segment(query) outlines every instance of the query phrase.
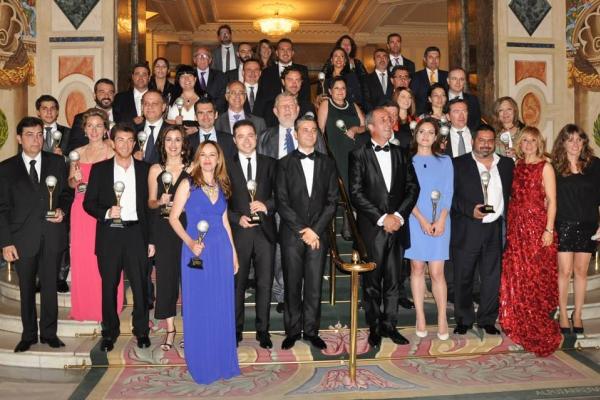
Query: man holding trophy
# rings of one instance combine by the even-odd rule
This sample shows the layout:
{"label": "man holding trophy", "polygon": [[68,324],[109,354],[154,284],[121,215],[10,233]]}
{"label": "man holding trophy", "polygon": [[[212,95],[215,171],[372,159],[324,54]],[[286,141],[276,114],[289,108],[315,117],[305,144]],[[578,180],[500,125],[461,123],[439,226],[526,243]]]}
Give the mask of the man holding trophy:
{"label": "man holding trophy", "polygon": [[[474,137],[472,153],[465,154],[454,159],[454,195],[452,203],[451,254],[454,264],[455,317],[457,324],[454,333],[464,335],[475,322],[488,334],[500,334],[499,330],[494,326],[498,315],[498,301],[501,267],[502,243],[502,226],[510,195],[514,163],[512,159],[494,154],[496,136],[492,127],[484,124],[479,127]],[[481,299],[476,316],[473,306],[473,279],[476,265],[479,271]]]}
{"label": "man holding trophy", "polygon": [[22,149],[20,153],[0,163],[0,243],[4,260],[15,263],[19,279],[21,314],[23,329],[21,340],[15,348],[15,352],[27,351],[32,345],[38,342],[38,329],[35,299],[36,276],[39,276],[41,299],[39,329],[41,342],[55,348],[65,346],[57,336],[57,319],[58,315],[57,294],[57,275],[63,251],[67,248],[67,232],[64,220],[65,210],[70,210],[73,194],[67,184],[67,168],[63,157],[42,151],[44,142],[43,121],[37,118],[25,117],[17,124],[17,141]]}
{"label": "man holding trophy", "polygon": [[96,239],[95,250],[102,280],[102,350],[111,351],[120,332],[120,322],[116,311],[117,289],[122,270],[125,271],[133,293],[133,333],[137,338],[138,348],[150,347],[148,319],[147,290],[146,278],[148,265],[147,258],[154,255],[154,246],[149,237],[147,200],[148,196],[148,166],[145,162],[134,159],[132,155],[135,143],[135,131],[127,124],[116,124],[111,131],[115,146],[115,156],[110,159],[94,164],[91,171],[83,206],[86,212],[96,219]]}

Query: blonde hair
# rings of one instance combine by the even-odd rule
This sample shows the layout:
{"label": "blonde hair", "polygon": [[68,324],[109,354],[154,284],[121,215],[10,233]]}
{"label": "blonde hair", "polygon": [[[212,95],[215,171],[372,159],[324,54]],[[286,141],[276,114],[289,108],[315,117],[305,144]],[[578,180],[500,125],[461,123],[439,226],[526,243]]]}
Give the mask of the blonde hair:
{"label": "blonde hair", "polygon": [[521,148],[521,145],[526,135],[528,135],[536,139],[537,145],[536,155],[541,158],[549,156],[546,152],[546,141],[544,137],[538,128],[531,126],[527,126],[522,129],[520,136],[517,139],[515,146],[515,152],[518,159],[524,159],[524,154]]}
{"label": "blonde hair", "polygon": [[194,185],[199,186],[208,186],[208,183],[204,179],[199,159],[202,151],[207,145],[211,145],[215,147],[217,151],[217,162],[214,173],[215,182],[218,184],[227,199],[229,199],[231,195],[231,185],[227,171],[223,152],[219,145],[213,141],[209,140],[201,143],[196,152],[194,157],[193,164],[194,166],[190,173]]}

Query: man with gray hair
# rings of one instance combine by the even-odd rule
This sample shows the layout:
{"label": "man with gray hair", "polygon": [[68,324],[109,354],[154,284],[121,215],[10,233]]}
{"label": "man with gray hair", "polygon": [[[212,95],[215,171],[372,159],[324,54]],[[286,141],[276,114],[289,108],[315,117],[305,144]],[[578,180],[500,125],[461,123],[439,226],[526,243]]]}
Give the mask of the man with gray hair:
{"label": "man with gray hair", "polygon": [[255,127],[258,136],[260,139],[262,132],[266,131],[266,126],[264,120],[260,117],[247,113],[244,109],[244,105],[246,101],[246,90],[245,85],[241,82],[236,80],[229,83],[226,89],[225,96],[228,106],[227,111],[221,114],[217,119],[215,123],[216,130],[226,132],[232,134],[232,127],[237,122],[245,119],[251,121]]}

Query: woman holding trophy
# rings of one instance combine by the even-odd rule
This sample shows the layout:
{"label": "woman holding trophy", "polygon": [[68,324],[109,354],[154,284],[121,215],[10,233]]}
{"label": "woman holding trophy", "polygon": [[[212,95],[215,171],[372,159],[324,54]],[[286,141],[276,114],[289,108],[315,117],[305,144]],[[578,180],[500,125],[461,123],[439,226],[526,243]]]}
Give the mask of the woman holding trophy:
{"label": "woman holding trophy", "polygon": [[427,263],[432,283],[432,289],[438,312],[438,330],[437,335],[440,340],[447,340],[449,336],[446,314],[447,298],[447,289],[444,273],[444,261],[449,259],[450,224],[449,211],[452,203],[454,174],[452,162],[449,156],[442,155],[439,139],[439,125],[436,119],[426,117],[417,124],[411,150],[414,155],[412,160],[421,189],[417,203],[410,216],[409,225],[411,246],[406,250],[405,257],[411,260],[411,289],[416,312],[416,336],[423,338],[427,336],[424,308],[425,281],[424,272]]}
{"label": "woman holding trophy", "polygon": [[[189,372],[197,383],[206,384],[222,379],[228,379],[240,374],[238,363],[236,345],[234,294],[234,276],[238,268],[237,255],[234,247],[227,215],[227,200],[231,194],[231,187],[226,168],[223,153],[219,146],[213,140],[201,143],[195,155],[190,179],[181,181],[177,190],[169,217],[169,222],[184,244],[181,255],[182,289],[183,306],[185,313],[183,318],[185,345],[185,357]],[[184,228],[179,218],[185,209],[188,228]]]}
{"label": "woman holding trophy", "polygon": [[[154,315],[155,319],[166,319],[167,325],[167,334],[161,347],[163,351],[168,351],[173,347],[176,331],[174,323],[177,302],[179,295],[181,252],[181,240],[172,229],[168,220],[170,211],[173,204],[173,196],[181,182],[189,178],[190,162],[190,153],[185,133],[180,126],[169,126],[159,136],[157,146],[159,157],[159,163],[153,165],[149,171],[148,181],[149,195],[148,204],[149,208],[154,210],[152,228],[156,232],[155,239],[156,252],[155,256],[156,268],[156,303]],[[179,219],[182,225],[186,226],[185,215],[183,212]]]}
{"label": "woman holding trophy", "polygon": [[[90,172],[93,164],[105,160],[114,156],[114,151],[108,140],[109,121],[106,112],[97,108],[91,108],[83,114],[82,119],[85,136],[89,139],[89,143],[70,152],[69,157],[70,161],[69,186],[75,190],[75,195],[71,210],[70,222],[71,226],[70,242],[71,256],[71,310],[70,317],[76,320],[102,321],[102,307],[101,278],[99,273],[95,251],[95,234],[96,220],[86,213],[83,208],[83,201]],[[124,298],[123,279],[121,278],[118,288],[117,301],[117,313],[121,312]]]}

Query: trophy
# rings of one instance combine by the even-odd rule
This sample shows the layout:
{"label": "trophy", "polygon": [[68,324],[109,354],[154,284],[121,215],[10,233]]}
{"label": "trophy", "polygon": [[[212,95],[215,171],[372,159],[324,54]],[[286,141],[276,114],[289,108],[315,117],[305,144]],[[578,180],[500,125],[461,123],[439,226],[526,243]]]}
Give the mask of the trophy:
{"label": "trophy", "polygon": [[[255,197],[257,189],[257,182],[254,180],[249,180],[247,183],[247,189],[249,193],[252,203],[255,199]],[[253,224],[259,224],[260,222],[260,216],[256,213],[252,213],[250,216],[250,223]]]}
{"label": "trophy", "polygon": [[55,149],[59,147],[61,139],[62,139],[62,134],[61,132],[57,130],[52,133],[52,148],[54,148]]}
{"label": "trophy", "polygon": [[145,143],[148,137],[148,136],[145,131],[141,131],[137,133],[137,138],[139,146],[139,150],[143,152]]}
{"label": "trophy", "polygon": [[505,131],[500,134],[500,141],[504,144],[506,149],[512,149],[513,146],[512,139],[511,135],[509,131]]}
{"label": "trophy", "polygon": [[440,124],[447,125],[448,121],[445,115],[442,115],[440,119]]}
{"label": "trophy", "polygon": [[181,116],[182,116],[182,110],[184,106],[185,101],[184,101],[183,97],[180,97],[176,99],[174,103],[178,111],[178,115]]}
{"label": "trophy", "polygon": [[55,189],[57,183],[57,179],[54,175],[50,175],[46,177],[45,181],[49,195],[49,209],[46,213],[46,219],[53,219],[57,217],[57,212],[53,207],[53,193]]}
{"label": "trophy", "polygon": [[430,195],[431,200],[432,204],[432,221],[431,219],[432,224],[435,223],[437,216],[437,209],[441,196],[441,192],[437,190],[433,190]]}
{"label": "trophy", "polygon": [[336,127],[342,131],[342,133],[347,134],[347,128],[344,121],[341,119],[337,119],[335,125],[336,123]]}
{"label": "trophy", "polygon": [[[74,150],[70,152],[68,156],[71,163],[74,163],[75,168],[79,171],[79,166],[80,154],[75,150]],[[77,184],[76,190],[80,193],[81,193],[85,192],[87,188],[87,184],[81,181],[80,180]]]}
{"label": "trophy", "polygon": [[400,142],[396,137],[392,136],[389,141],[389,143],[397,146],[400,146],[401,143]]}
{"label": "trophy", "polygon": [[493,213],[495,212],[492,205],[488,205],[488,195],[487,191],[488,187],[491,177],[490,173],[488,171],[484,171],[480,174],[483,191],[484,199],[484,204],[481,208],[480,206],[480,211],[485,214]]}
{"label": "trophy", "polygon": [[[165,193],[169,194],[169,191],[171,187],[173,180],[173,176],[170,172],[166,171],[162,174],[161,178],[163,185],[164,189],[164,193]],[[172,200],[167,203],[161,209],[161,214],[164,218],[168,218],[173,204]]]}
{"label": "trophy", "polygon": [[324,84],[325,80],[325,73],[323,72],[319,72],[318,75],[318,80],[319,80],[322,92],[321,94],[324,96],[326,96]]}
{"label": "trophy", "polygon": [[[209,229],[209,223],[205,220],[200,220],[197,225],[198,235],[197,243],[202,243]],[[202,259],[198,256],[192,256],[188,264],[189,268],[203,269],[203,263]]]}
{"label": "trophy", "polygon": [[439,132],[442,137],[447,138],[448,135],[450,131],[450,128],[446,125],[444,125],[439,128]]}
{"label": "trophy", "polygon": [[[121,181],[117,181],[116,183],[115,181],[113,188],[116,199],[116,205],[120,207],[120,201],[122,196],[125,189],[125,184]],[[122,219],[120,217],[118,218],[113,218],[112,222],[109,227],[112,227],[123,228],[124,227]]]}
{"label": "trophy", "polygon": [[411,132],[413,135],[417,125],[417,121],[414,120],[410,122],[409,125]]}

